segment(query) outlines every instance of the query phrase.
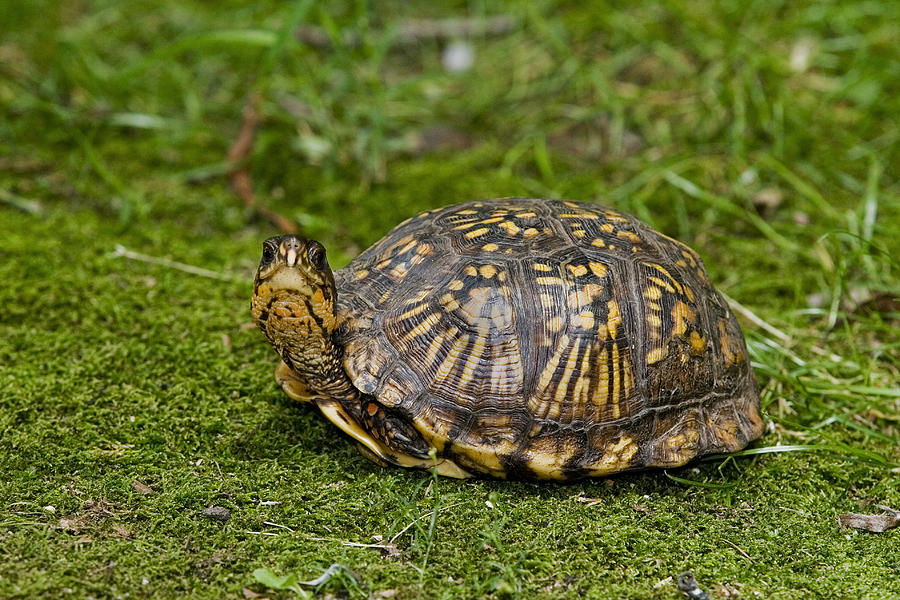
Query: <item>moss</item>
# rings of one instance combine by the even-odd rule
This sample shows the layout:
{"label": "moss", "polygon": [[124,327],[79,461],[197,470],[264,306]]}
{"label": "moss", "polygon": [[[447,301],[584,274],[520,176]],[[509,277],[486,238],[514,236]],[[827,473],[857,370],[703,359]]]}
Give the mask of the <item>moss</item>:
{"label": "moss", "polygon": [[[268,71],[259,69],[268,50],[236,35],[212,48],[195,34],[243,25],[278,30],[292,8],[281,3],[207,5],[139,3],[46,6],[46,15],[18,9],[19,26],[0,54],[0,129],[0,189],[40,203],[42,214],[23,212],[0,196],[0,506],[0,597],[239,597],[245,586],[274,597],[296,595],[263,587],[251,575],[261,567],[311,580],[335,562],[358,574],[362,592],[339,577],[318,591],[359,597],[397,589],[396,597],[680,598],[673,577],[689,569],[714,597],[891,597],[897,580],[896,531],[874,534],[837,529],[837,514],[899,505],[897,313],[854,311],[849,291],[896,291],[900,245],[896,131],[899,27],[887,3],[709,6],[694,1],[589,11],[577,3],[508,6],[520,24],[509,35],[478,40],[475,72],[451,77],[439,70],[439,43],[376,53],[380,30],[418,12],[406,6],[368,13],[357,3],[334,6],[338,25],[371,30],[364,46],[329,53],[287,43]],[[613,203],[698,248],[720,288],[784,332],[782,338],[744,322],[772,428],[757,445],[805,444],[833,449],[749,456],[691,466],[672,475],[712,486],[687,485],[654,471],[568,485],[446,480],[372,465],[319,415],[284,398],[270,375],[276,359],[257,331],[247,329],[250,284],[261,241],[273,232],[236,200],[219,174],[250,84],[265,89],[264,116],[249,164],[260,201],[300,223],[328,246],[333,264],[342,265],[405,217],[425,208],[482,196],[551,195]],[[115,246],[224,273],[222,280],[114,255]],[[447,145],[415,151],[403,141],[440,126],[453,132]],[[781,202],[762,220],[752,200],[773,187]],[[212,504],[232,511],[225,523],[201,515]],[[149,114],[142,127],[122,126],[122,114]],[[331,150],[316,158],[308,154],[310,136]],[[312,11],[312,23],[327,24],[324,12]],[[448,5],[430,16],[460,14]]]}

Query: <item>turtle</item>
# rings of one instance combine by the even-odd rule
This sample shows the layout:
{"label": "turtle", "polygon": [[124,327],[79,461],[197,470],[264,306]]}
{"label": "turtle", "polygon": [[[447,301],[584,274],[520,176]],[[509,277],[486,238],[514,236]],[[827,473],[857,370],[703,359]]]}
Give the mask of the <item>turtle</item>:
{"label": "turtle", "polygon": [[433,470],[443,476],[535,480],[574,480],[639,469],[680,467],[698,456],[739,451],[763,433],[759,391],[740,326],[722,295],[714,287],[697,252],[623,212],[602,205],[554,199],[508,198],[465,202],[427,211],[405,220],[342,269],[331,270],[322,243],[294,234],[266,239],[254,284],[251,311],[255,322],[281,357],[274,376],[289,398],[315,404],[326,417],[357,442],[363,454],[378,464]]}

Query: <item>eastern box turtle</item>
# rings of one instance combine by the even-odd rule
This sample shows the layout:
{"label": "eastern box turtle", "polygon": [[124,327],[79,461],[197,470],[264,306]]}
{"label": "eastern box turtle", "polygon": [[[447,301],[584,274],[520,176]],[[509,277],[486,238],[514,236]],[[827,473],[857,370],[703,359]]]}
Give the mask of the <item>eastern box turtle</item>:
{"label": "eastern box turtle", "polygon": [[725,301],[711,284],[698,255],[687,246],[653,230],[633,217],[600,205],[556,200],[516,198],[470,202],[428,211],[403,222],[344,268],[332,273],[320,243],[291,235],[267,239],[255,281],[251,310],[256,323],[283,358],[274,375],[290,398],[313,402],[334,424],[359,442],[363,454],[380,464],[436,469],[442,476],[465,477],[477,474],[503,478],[568,480],[648,467],[677,467],[703,454],[738,451],[763,433],[758,391],[741,330]]}

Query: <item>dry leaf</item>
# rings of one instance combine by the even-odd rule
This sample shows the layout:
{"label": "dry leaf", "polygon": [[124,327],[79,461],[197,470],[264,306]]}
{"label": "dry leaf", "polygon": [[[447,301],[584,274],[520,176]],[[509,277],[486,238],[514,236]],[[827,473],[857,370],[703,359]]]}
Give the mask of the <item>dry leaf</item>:
{"label": "dry leaf", "polygon": [[900,511],[895,510],[885,506],[877,505],[880,508],[888,513],[880,515],[868,515],[856,513],[847,513],[839,515],[838,520],[840,527],[845,528],[849,527],[872,532],[880,533],[900,525]]}
{"label": "dry leaf", "polygon": [[154,491],[151,487],[135,479],[132,484],[133,489],[140,494],[144,495],[148,495],[153,493]]}

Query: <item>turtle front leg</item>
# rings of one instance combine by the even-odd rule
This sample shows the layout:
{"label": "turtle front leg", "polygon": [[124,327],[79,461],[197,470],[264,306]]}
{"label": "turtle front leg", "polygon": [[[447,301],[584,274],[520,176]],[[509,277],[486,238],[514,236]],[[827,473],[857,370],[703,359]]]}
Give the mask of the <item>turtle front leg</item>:
{"label": "turtle front leg", "polygon": [[[358,442],[361,454],[378,465],[384,467],[392,464],[408,468],[427,469],[435,468],[439,475],[462,479],[473,476],[448,458],[431,458],[430,449],[413,426],[395,415],[391,415],[376,403],[370,401],[364,405],[361,414],[358,410],[348,411],[344,404],[335,400],[319,400],[317,404],[324,415],[332,422]],[[403,443],[409,443],[412,447],[406,448]]]}
{"label": "turtle front leg", "polygon": [[289,397],[300,402],[309,402],[316,399],[316,395],[309,392],[304,382],[282,361],[275,369],[275,379]]}

